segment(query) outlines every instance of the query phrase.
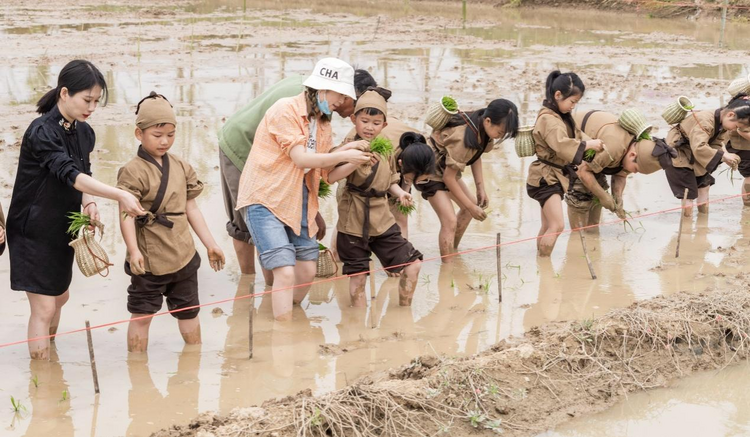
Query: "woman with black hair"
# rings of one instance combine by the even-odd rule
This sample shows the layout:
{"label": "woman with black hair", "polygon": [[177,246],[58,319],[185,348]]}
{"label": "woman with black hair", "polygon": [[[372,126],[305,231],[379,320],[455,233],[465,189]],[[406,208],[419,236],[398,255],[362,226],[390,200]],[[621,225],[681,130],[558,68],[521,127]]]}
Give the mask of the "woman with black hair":
{"label": "woman with black hair", "polygon": [[[146,213],[132,194],[102,183],[91,177],[90,155],[95,145],[94,130],[85,122],[101,101],[107,104],[107,85],[101,72],[89,61],[73,60],[61,70],[56,87],[44,95],[37,104],[37,112],[43,114],[31,123],[23,137],[15,183],[8,215],[8,244],[10,252],[11,289],[26,292],[31,308],[27,338],[32,339],[55,334],[59,323],[61,308],[68,301],[74,251],[69,245],[70,237],[67,233],[69,212],[82,211],[96,221],[100,217],[93,195],[119,201],[121,209],[134,217]],[[31,359],[49,360],[49,339],[29,341]]]}
{"label": "woman with black hair", "polygon": [[[472,218],[482,221],[486,218],[485,210],[489,200],[484,188],[484,182],[482,170],[482,155],[493,149],[494,140],[514,138],[518,130],[518,111],[515,104],[505,99],[496,99],[485,108],[469,113],[460,112],[452,117],[445,127],[433,131],[428,141],[436,156],[436,172],[423,182],[415,184],[424,199],[428,200],[438,216],[441,226],[439,237],[440,252],[444,262],[450,262],[452,257],[448,256],[455,252]],[[476,195],[472,194],[460,177],[467,166],[471,167],[476,189]],[[451,201],[455,202],[460,208],[456,214]]]}
{"label": "woman with black hair", "polygon": [[[722,162],[735,169],[741,163],[741,157],[729,150],[725,154],[724,145],[728,141],[730,132],[750,128],[750,102],[745,94],[738,94],[726,106],[712,111],[706,110],[692,111],[678,124],[672,127],[667,136],[666,143],[670,146],[678,150],[678,159],[674,160],[674,166],[678,168],[692,168],[695,174],[697,185],[697,200],[699,213],[708,213],[709,187],[716,182],[712,174]],[[686,203],[687,208],[682,212],[688,217],[692,215],[692,199]]]}
{"label": "woman with black hair", "polygon": [[580,78],[574,73],[564,73],[553,71],[546,80],[546,97],[538,114],[533,131],[537,160],[530,165],[527,180],[527,192],[530,197],[538,201],[542,208],[541,212],[542,224],[537,242],[538,254],[542,256],[550,256],[559,234],[564,228],[564,219],[562,207],[562,200],[576,174],[577,167],[583,160],[585,150],[594,150],[598,152],[603,149],[601,140],[583,140],[583,135],[571,114],[578,102],[583,96],[586,88]]}

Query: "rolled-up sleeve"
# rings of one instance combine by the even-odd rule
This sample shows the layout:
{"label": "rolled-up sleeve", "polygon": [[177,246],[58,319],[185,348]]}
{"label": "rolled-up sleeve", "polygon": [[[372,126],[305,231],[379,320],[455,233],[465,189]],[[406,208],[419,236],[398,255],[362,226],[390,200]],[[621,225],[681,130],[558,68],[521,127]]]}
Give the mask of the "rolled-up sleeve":
{"label": "rolled-up sleeve", "polygon": [[204,184],[198,178],[196,173],[191,165],[185,162],[185,167],[187,195],[187,199],[190,200],[195,198],[202,193],[204,188]]}
{"label": "rolled-up sleeve", "polygon": [[75,183],[77,176],[81,173],[76,166],[74,160],[69,155],[65,149],[63,140],[56,132],[44,125],[40,125],[29,132],[27,144],[31,151],[34,158],[38,160],[40,166],[45,168],[59,180],[64,183],[72,187]]}
{"label": "rolled-up sleeve", "polygon": [[262,123],[266,123],[267,129],[270,135],[285,154],[289,155],[294,147],[301,145],[305,146],[309,134],[304,130],[300,122],[302,120],[292,111],[285,111],[281,110],[266,114]]}

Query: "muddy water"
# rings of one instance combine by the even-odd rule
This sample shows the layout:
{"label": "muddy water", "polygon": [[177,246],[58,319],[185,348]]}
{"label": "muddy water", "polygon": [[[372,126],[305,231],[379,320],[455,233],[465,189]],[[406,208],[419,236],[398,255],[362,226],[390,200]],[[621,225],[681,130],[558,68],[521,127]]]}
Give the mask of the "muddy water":
{"label": "muddy water", "polygon": [[677,382],[674,386],[659,390],[631,395],[629,399],[602,413],[579,420],[574,420],[554,431],[538,435],[538,437],[591,437],[605,435],[613,437],[653,437],[671,435],[690,437],[737,437],[750,435],[750,400],[746,389],[750,381],[748,377],[748,366],[744,364],[718,372],[709,372]]}
{"label": "muddy water", "polygon": [[[52,84],[61,67],[74,54],[87,56],[102,67],[112,88],[111,105],[96,112],[91,122],[98,139],[93,171],[103,182],[114,183],[117,169],[134,155],[132,105],[153,88],[172,98],[180,118],[174,151],[189,160],[208,187],[198,199],[209,225],[228,256],[227,270],[217,274],[205,267],[199,271],[202,303],[223,300],[263,291],[262,278],[241,276],[223,227],[226,221],[219,185],[216,133],[223,121],[253,97],[289,73],[307,74],[318,57],[334,54],[372,71],[377,80],[394,91],[390,113],[421,129],[427,102],[449,92],[469,109],[501,95],[515,100],[530,123],[542,99],[540,82],[554,66],[583,68],[589,89],[581,109],[605,107],[615,112],[637,103],[663,133],[667,127],[657,118],[662,106],[678,94],[689,94],[699,106],[717,107],[729,80],[747,73],[746,52],[736,51],[742,26],[729,26],[723,57],[715,58],[716,24],[653,20],[634,16],[581,14],[586,26],[560,20],[558,12],[470,8],[466,24],[460,20],[460,10],[452,5],[394,2],[387,12],[368,4],[333,1],[304,12],[302,2],[250,2],[243,17],[240,3],[214,1],[195,6],[159,2],[144,12],[126,3],[103,6],[76,1],[65,14],[23,3],[3,7],[0,32],[8,42],[0,50],[10,61],[1,68],[0,203],[8,207],[22,132],[33,117],[32,103]],[[144,435],[175,423],[185,423],[200,412],[247,406],[305,389],[320,393],[339,388],[366,372],[398,366],[421,354],[465,355],[480,352],[503,339],[550,320],[583,319],[663,293],[727,286],[742,265],[725,261],[727,247],[748,245],[750,213],[743,213],[736,199],[713,206],[709,218],[694,219],[686,228],[679,261],[675,257],[677,214],[632,221],[634,230],[617,225],[603,227],[599,235],[587,235],[587,243],[599,280],[590,280],[578,236],[563,235],[551,260],[537,260],[533,241],[511,245],[502,249],[502,271],[498,278],[494,249],[462,255],[452,264],[425,262],[412,308],[398,307],[397,281],[376,273],[367,287],[374,297],[367,309],[350,309],[346,279],[315,285],[289,325],[272,322],[270,298],[240,299],[204,309],[200,314],[204,335],[202,347],[184,347],[175,322],[168,316],[153,320],[148,356],[126,353],[125,323],[93,332],[102,394],[93,396],[85,335],[61,336],[51,363],[29,363],[24,345],[0,350],[0,398],[19,398],[27,411],[5,417],[2,435]],[[517,159],[512,144],[502,144],[482,161],[492,212],[485,222],[471,224],[463,241],[464,250],[493,244],[498,231],[506,243],[538,233],[538,204],[525,196],[524,181],[530,159]],[[114,204],[102,202],[102,216],[109,229],[102,242],[117,265],[106,279],[74,276],[71,298],[62,317],[61,331],[127,318],[125,288],[129,280],[120,267],[124,256]],[[662,175],[630,177],[625,197],[626,208],[635,214],[677,206]],[[28,309],[25,295],[9,291],[8,257],[2,257],[0,267],[4,301],[0,311],[0,343],[24,338]],[[420,197],[410,223],[411,240],[429,258],[438,257],[435,214]],[[718,198],[740,190],[721,174],[711,194]],[[254,359],[248,360],[248,311],[254,311]],[[336,206],[331,200],[321,207],[330,228],[336,221]],[[334,130],[338,139],[349,129],[350,122],[335,118]],[[504,301],[498,305],[497,278],[503,283]],[[695,63],[684,62],[686,52]]]}

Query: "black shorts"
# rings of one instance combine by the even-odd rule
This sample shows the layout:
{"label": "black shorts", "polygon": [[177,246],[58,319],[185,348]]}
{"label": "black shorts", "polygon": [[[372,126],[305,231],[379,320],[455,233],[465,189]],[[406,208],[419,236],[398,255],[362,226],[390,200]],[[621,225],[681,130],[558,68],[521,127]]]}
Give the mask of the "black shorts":
{"label": "black shorts", "polygon": [[414,187],[420,192],[423,199],[428,200],[432,197],[439,191],[450,191],[447,187],[443,182],[437,181],[428,181],[425,183],[414,184]]}
{"label": "black shorts", "polygon": [[411,243],[403,237],[399,227],[395,224],[384,233],[375,237],[370,237],[368,241],[360,236],[355,236],[339,232],[337,239],[337,249],[339,257],[344,264],[342,273],[348,275],[370,271],[369,265],[372,252],[376,255],[383,267],[398,266],[388,270],[392,272],[401,272],[404,268],[403,264],[423,259],[423,255],[413,247]]}
{"label": "black shorts", "polygon": [[738,169],[740,174],[744,177],[750,177],[750,150],[741,150],[735,149],[731,147],[731,141],[726,146],[727,152],[737,154],[741,159]]}
{"label": "black shorts", "polygon": [[[128,311],[132,314],[154,314],[160,311],[165,297],[167,302],[167,308],[171,311],[189,307],[199,305],[199,299],[197,275],[201,260],[197,252],[186,266],[174,273],[163,275],[153,275],[149,273],[142,275],[133,275],[128,262],[125,263],[125,271],[131,278],[131,284],[128,288]],[[199,308],[172,313],[173,317],[183,320],[195,318],[199,312]]]}
{"label": "black shorts", "polygon": [[559,183],[548,185],[544,179],[541,179],[539,187],[535,187],[529,184],[526,185],[528,195],[533,199],[539,202],[542,207],[543,207],[547,200],[557,193],[562,201],[564,194],[563,186]]}

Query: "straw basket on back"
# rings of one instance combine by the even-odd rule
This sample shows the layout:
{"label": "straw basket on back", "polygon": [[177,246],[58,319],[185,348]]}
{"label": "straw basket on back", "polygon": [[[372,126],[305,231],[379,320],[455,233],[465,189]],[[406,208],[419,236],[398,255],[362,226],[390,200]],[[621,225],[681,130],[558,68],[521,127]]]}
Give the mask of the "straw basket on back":
{"label": "straw basket on back", "polygon": [[523,126],[518,129],[518,132],[515,138],[515,149],[518,156],[522,158],[527,157],[533,156],[535,153],[535,144],[532,133],[534,126]]}
{"label": "straw basket on back", "polygon": [[106,277],[109,273],[109,267],[114,265],[109,262],[108,255],[102,247],[95,239],[95,233],[97,228],[103,237],[103,231],[104,225],[98,221],[92,220],[91,224],[96,227],[94,231],[90,231],[86,226],[80,232],[79,237],[69,243],[75,252],[75,258],[80,270],[87,278],[97,274]]}
{"label": "straw basket on back", "polygon": [[741,93],[750,94],[750,74],[748,76],[741,78],[735,80],[729,85],[728,90],[731,96],[734,96]]}
{"label": "straw basket on back", "polygon": [[619,116],[618,122],[623,129],[634,135],[636,139],[640,139],[644,134],[648,135],[653,127],[652,125],[647,123],[645,116],[637,109],[631,108],[632,109],[627,109]]}
{"label": "straw basket on back", "polygon": [[670,125],[677,124],[683,121],[689,111],[691,111],[694,107],[690,99],[684,96],[681,96],[674,102],[667,106],[662,114],[662,118]]}
{"label": "straw basket on back", "polygon": [[[439,101],[429,107],[427,113],[425,123],[435,130],[441,129],[447,124],[451,117],[459,112],[458,105],[452,97],[448,96],[443,96]],[[453,107],[446,108],[446,103]]]}
{"label": "straw basket on back", "polygon": [[317,263],[316,277],[322,278],[326,278],[331,277],[337,274],[338,270],[338,266],[334,259],[332,252],[326,247],[319,243],[319,255]]}

